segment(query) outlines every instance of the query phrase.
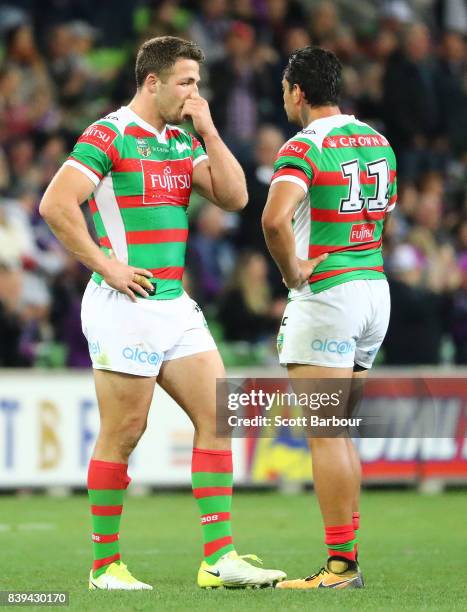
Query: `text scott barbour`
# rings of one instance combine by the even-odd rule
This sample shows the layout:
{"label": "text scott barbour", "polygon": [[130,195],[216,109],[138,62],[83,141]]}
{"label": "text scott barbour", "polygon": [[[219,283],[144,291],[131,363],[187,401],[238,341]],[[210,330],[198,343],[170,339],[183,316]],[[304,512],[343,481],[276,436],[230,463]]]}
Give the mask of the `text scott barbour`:
{"label": "text scott barbour", "polygon": [[348,418],[332,416],[333,417],[321,417],[314,415],[295,417],[285,417],[278,415],[274,417],[259,416],[249,417],[242,417],[235,415],[228,416],[228,425],[232,427],[325,427],[337,427],[341,428],[354,427],[359,427],[364,418]]}

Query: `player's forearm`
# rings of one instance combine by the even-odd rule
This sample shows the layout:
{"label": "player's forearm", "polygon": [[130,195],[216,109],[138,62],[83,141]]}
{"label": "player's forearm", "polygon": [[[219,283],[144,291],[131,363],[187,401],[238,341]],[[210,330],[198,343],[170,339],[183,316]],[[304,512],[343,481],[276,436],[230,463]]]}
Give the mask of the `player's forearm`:
{"label": "player's forearm", "polygon": [[244,173],[240,165],[228,148],[216,132],[204,138],[206,149],[209,159],[212,181],[213,191],[216,198],[216,203],[225,210],[230,211],[237,211],[242,209],[246,206],[248,199],[248,195]]}
{"label": "player's forearm", "polygon": [[39,211],[55,235],[69,252],[78,260],[91,270],[104,275],[108,261],[106,256],[93,240],[89,233],[84,216],[77,202],[63,202],[57,203],[46,193],[40,205]]}
{"label": "player's forearm", "polygon": [[270,253],[277,265],[287,286],[293,286],[300,275],[300,271],[296,254],[296,248],[294,236],[290,222],[275,223],[267,221],[263,218],[262,224],[266,243]]}

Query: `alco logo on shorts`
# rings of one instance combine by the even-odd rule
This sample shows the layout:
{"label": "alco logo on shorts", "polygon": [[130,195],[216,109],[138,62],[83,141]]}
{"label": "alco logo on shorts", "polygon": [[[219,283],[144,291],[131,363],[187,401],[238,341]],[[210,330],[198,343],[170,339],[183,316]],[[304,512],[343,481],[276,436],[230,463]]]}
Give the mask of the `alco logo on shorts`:
{"label": "alco logo on shorts", "polygon": [[189,202],[192,186],[192,173],[193,169],[191,157],[181,160],[141,160],[144,187],[143,200],[143,205],[150,205],[164,203],[187,206]]}
{"label": "alco logo on shorts", "polygon": [[131,347],[127,346],[122,350],[122,354],[125,359],[131,361],[138,363],[144,364],[157,365],[161,360],[161,355],[155,352],[148,352],[143,350],[139,347]]}
{"label": "alco logo on shorts", "polygon": [[336,353],[340,355],[344,355],[353,352],[355,349],[356,344],[354,340],[347,341],[347,340],[342,341],[333,339],[314,339],[311,345],[312,349],[316,351],[323,352]]}

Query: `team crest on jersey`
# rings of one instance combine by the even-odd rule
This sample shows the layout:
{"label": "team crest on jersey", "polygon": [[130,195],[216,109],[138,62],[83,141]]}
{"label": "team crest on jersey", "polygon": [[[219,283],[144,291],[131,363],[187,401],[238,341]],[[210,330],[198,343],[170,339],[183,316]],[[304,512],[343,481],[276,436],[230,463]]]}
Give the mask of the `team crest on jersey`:
{"label": "team crest on jersey", "polygon": [[143,157],[148,157],[150,156],[152,152],[152,148],[151,147],[145,138],[137,138],[136,141],[136,147],[139,154]]}

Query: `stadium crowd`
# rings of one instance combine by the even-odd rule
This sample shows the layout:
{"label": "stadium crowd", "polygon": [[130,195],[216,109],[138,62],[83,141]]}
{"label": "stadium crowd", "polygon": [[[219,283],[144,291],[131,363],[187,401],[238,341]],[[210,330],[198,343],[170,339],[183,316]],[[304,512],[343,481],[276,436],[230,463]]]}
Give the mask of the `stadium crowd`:
{"label": "stadium crowd", "polygon": [[374,1],[250,0],[164,0],[133,3],[54,1],[6,1],[0,12],[0,366],[54,366],[87,367],[90,363],[80,324],[80,299],[90,273],[66,254],[39,215],[38,206],[43,191],[85,127],[114,108],[128,102],[134,90],[133,65],[139,42],[157,35],[176,35],[196,40],[206,52],[201,93],[208,98],[217,127],[246,170],[250,197],[249,206],[240,214],[228,214],[194,196],[190,210],[192,225],[185,282],[188,290],[203,307],[228,364],[275,363],[274,342],[287,292],[266,250],[260,222],[276,153],[284,141],[299,129],[287,124],[282,102],[281,76],[290,52],[313,43],[335,51],[344,66],[344,88],[341,110],[371,124],[387,136],[397,153],[399,200],[389,224],[385,247],[386,269],[391,282],[392,318],[381,359],[391,365],[454,363],[467,365],[467,197],[466,193],[467,87],[465,43],[467,16],[463,0]]}

